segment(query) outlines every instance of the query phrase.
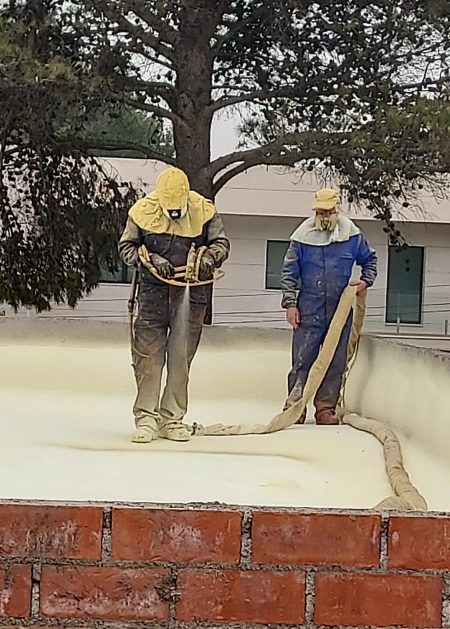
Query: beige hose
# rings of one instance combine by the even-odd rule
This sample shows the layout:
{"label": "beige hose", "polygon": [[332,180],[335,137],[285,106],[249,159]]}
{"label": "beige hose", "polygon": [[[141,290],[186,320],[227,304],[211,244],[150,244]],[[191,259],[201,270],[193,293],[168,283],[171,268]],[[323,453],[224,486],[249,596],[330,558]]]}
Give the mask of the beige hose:
{"label": "beige hose", "polygon": [[375,508],[388,510],[390,509],[405,510],[428,511],[428,506],[426,500],[413,485],[404,467],[400,443],[394,432],[386,423],[357,415],[353,413],[345,413],[342,419],[343,423],[373,435],[379,440],[383,447],[386,471],[391,485],[397,498],[386,498]]}
{"label": "beige hose", "polygon": [[[342,331],[352,310],[355,299],[356,291],[355,287],[349,286],[344,290],[332,320],[321,350],[309,373],[304,389],[302,398],[296,402],[288,409],[278,414],[267,424],[259,424],[250,426],[240,425],[229,425],[217,424],[209,426],[193,425],[193,434],[213,436],[263,434],[273,433],[287,428],[295,424],[317,392],[331,363],[340,340]],[[364,316],[365,293],[356,297],[360,304],[359,312]],[[353,322],[353,330],[360,331],[362,323],[356,316]]]}
{"label": "beige hose", "polygon": [[[355,359],[364,319],[366,303],[366,293],[357,294],[355,287],[350,286],[344,290],[318,357],[310,370],[304,389],[302,398],[293,404],[290,408],[275,416],[269,423],[249,426],[216,424],[211,426],[193,425],[193,433],[197,435],[220,436],[233,435],[266,434],[286,429],[295,424],[317,392],[325,376],[332,361],[345,325],[353,308],[353,319],[347,354],[347,365],[341,388],[341,406],[344,407],[344,394],[346,381]],[[418,510],[423,511],[428,509],[426,501],[412,484],[404,466],[400,444],[394,432],[386,423],[371,419],[361,417],[353,413],[346,413],[340,410],[343,423],[370,434],[377,438],[383,446],[386,469],[395,497],[389,497],[374,507],[379,510]]]}

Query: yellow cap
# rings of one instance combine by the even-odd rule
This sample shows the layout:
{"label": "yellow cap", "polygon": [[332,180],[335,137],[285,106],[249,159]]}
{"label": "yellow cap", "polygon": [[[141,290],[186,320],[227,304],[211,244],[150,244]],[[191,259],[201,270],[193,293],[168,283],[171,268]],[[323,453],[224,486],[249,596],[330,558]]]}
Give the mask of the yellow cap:
{"label": "yellow cap", "polygon": [[319,210],[332,210],[338,205],[340,201],[340,197],[338,192],[334,189],[324,188],[315,193],[314,209]]}
{"label": "yellow cap", "polygon": [[187,175],[180,169],[174,167],[170,167],[163,171],[159,176],[157,180],[156,189],[159,203],[164,210],[187,208],[190,186]]}

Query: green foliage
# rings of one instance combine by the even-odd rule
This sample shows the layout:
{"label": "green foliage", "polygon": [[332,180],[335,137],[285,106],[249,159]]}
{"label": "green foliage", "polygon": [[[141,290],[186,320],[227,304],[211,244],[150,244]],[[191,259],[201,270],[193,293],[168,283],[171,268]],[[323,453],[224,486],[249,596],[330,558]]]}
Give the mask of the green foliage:
{"label": "green foliage", "polygon": [[111,142],[119,144],[130,142],[137,145],[143,144],[150,151],[157,149],[169,158],[173,153],[173,149],[169,133],[164,132],[162,123],[150,115],[140,111],[118,104],[112,103],[101,108],[86,121],[78,133],[79,137],[87,141],[91,140],[94,147],[90,152],[94,155],[105,157],[109,156],[115,157],[138,158],[142,156],[139,150],[126,149],[112,150],[95,148],[95,142],[101,144]]}
{"label": "green foliage", "polygon": [[[162,124],[145,113],[130,110],[113,98],[113,94],[97,71],[98,58],[88,54],[78,36],[68,33],[69,15],[60,20],[56,19],[57,2],[35,3],[12,3],[9,14],[5,11],[0,22],[0,226],[0,299],[14,307],[33,306],[39,311],[49,309],[52,302],[76,305],[77,301],[99,283],[102,266],[112,271],[118,267],[117,242],[125,221],[127,210],[137,197],[137,192],[128,184],[118,184],[90,155],[142,156],[132,149],[135,143],[153,151],[163,140]],[[170,144],[165,140],[164,152],[170,153]]]}

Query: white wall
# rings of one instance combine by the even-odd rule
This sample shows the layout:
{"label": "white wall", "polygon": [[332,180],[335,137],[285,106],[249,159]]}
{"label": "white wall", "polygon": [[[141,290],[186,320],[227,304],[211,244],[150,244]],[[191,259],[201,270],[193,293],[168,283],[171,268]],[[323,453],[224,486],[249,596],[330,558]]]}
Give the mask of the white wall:
{"label": "white wall", "polygon": [[[266,240],[287,240],[299,221],[290,218],[225,216],[224,220],[228,234],[232,242],[232,252],[226,268],[227,277],[217,286],[215,309],[217,323],[240,323],[276,326],[283,326],[283,314],[280,308],[280,292],[265,290]],[[445,318],[450,319],[450,249],[446,243],[450,243],[450,225],[407,224],[400,227],[410,245],[425,246],[424,275],[424,311],[423,326],[402,325],[400,331],[432,334],[443,334]],[[379,273],[376,283],[369,293],[368,309],[366,319],[366,330],[372,332],[396,332],[396,326],[384,324],[387,275],[387,240],[380,222],[364,221],[360,225],[372,246],[376,249],[379,260]]]}
{"label": "white wall", "polygon": [[[222,215],[236,214],[250,216],[289,217],[295,220],[299,217],[307,217],[310,212],[314,192],[324,184],[339,188],[339,182],[330,180],[320,181],[311,173],[300,175],[296,169],[268,166],[255,166],[230,180],[217,196],[216,203]],[[394,219],[412,222],[429,222],[450,223],[450,199],[445,195],[434,196],[427,190],[423,190],[419,196],[415,193],[408,208],[401,206],[392,208]],[[131,181],[145,190],[153,189],[159,173],[166,165],[148,160],[140,160],[121,158],[109,158],[104,161],[104,165],[110,173],[126,181]],[[371,220],[373,214],[364,206],[360,207],[347,203],[344,196],[342,205],[344,212],[353,219]]]}

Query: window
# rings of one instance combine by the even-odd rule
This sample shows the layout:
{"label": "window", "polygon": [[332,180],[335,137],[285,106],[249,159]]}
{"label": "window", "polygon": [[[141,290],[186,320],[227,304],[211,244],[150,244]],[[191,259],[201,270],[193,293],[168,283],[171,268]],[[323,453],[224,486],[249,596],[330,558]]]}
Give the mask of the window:
{"label": "window", "polygon": [[133,272],[133,268],[121,263],[119,265],[119,270],[115,273],[113,273],[103,268],[102,267],[101,273],[100,282],[105,283],[131,283]]}
{"label": "window", "polygon": [[289,241],[267,241],[266,260],[266,289],[280,289],[280,275],[284,257],[289,246]]}
{"label": "window", "polygon": [[418,324],[422,323],[423,277],[424,247],[412,247],[399,251],[394,247],[390,246],[388,250],[388,271],[386,305],[386,323],[391,323]]}

